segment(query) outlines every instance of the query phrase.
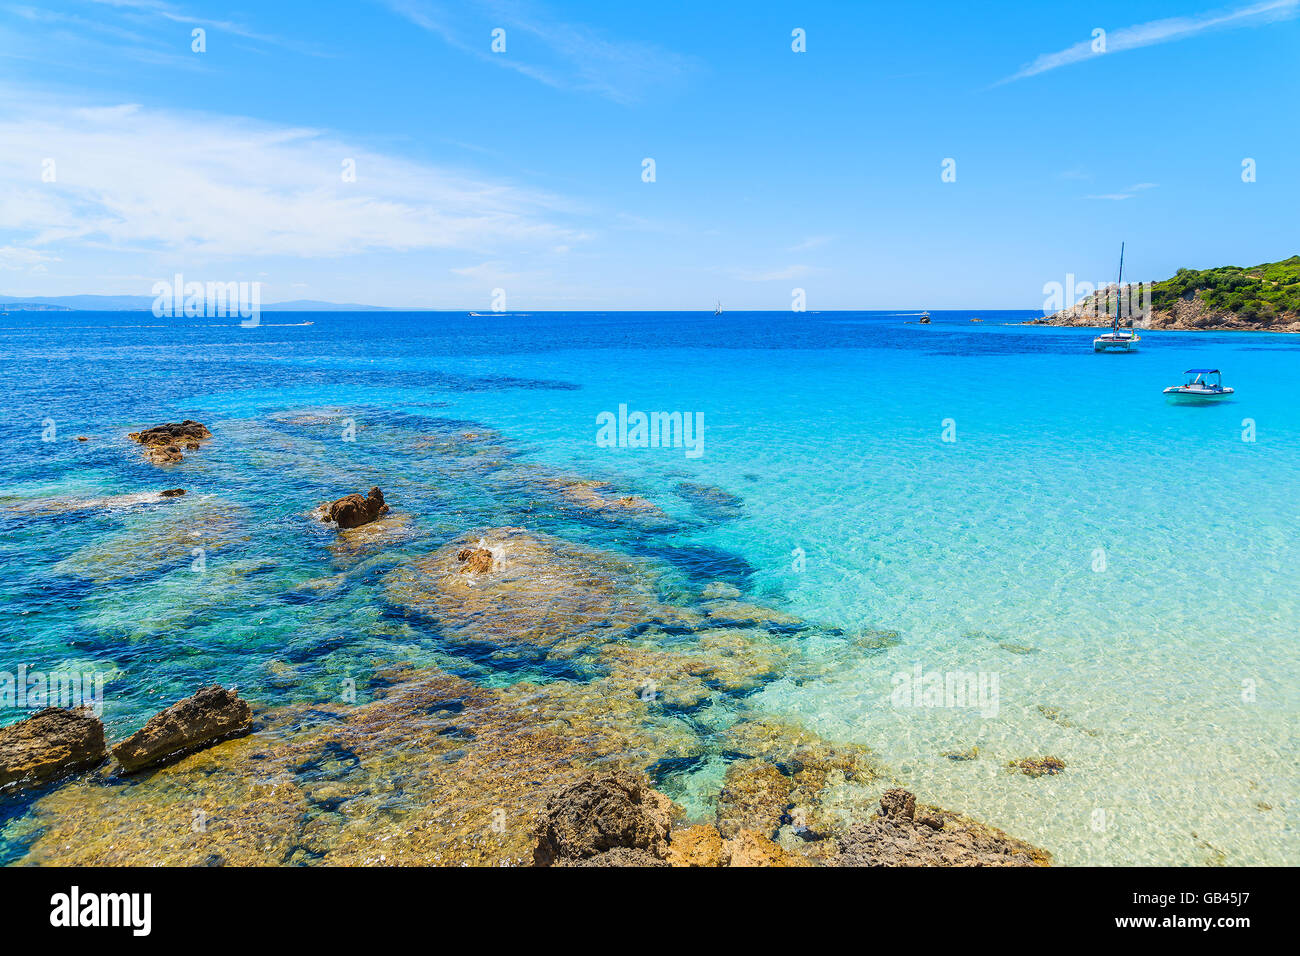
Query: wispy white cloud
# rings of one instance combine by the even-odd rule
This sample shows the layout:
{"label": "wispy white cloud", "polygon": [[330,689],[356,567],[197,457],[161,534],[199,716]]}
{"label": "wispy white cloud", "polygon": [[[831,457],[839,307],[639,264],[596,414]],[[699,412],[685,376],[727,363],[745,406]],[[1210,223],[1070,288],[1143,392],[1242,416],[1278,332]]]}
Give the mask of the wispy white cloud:
{"label": "wispy white cloud", "polygon": [[1268,0],[1260,3],[1229,10],[1212,11],[1196,15],[1167,18],[1106,32],[1104,53],[1094,51],[1092,39],[1083,40],[1060,51],[1042,54],[1015,73],[1001,80],[997,85],[1032,76],[1088,59],[1187,38],[1210,30],[1262,25],[1295,17],[1300,11],[1300,0]]}
{"label": "wispy white cloud", "polygon": [[90,0],[95,4],[134,14],[138,17],[152,17],[191,27],[200,27],[227,33],[247,39],[282,46],[296,46],[296,43],[271,35],[260,33],[239,22],[228,20],[216,20],[196,15],[162,0]]}
{"label": "wispy white cloud", "polygon": [[[485,180],[379,152],[330,132],[262,123],[236,117],[145,109],[131,104],[95,108],[0,89],[0,180],[6,184],[5,202],[0,203],[0,242],[38,254],[69,256],[75,248],[162,253],[179,257],[334,257],[365,252],[452,249],[500,255],[583,242],[588,233],[570,224],[582,213],[562,198],[505,182]],[[356,182],[343,181],[343,161],[355,160]],[[45,159],[53,160],[55,182],[42,182]]]}
{"label": "wispy white cloud", "polygon": [[1085,198],[1093,200],[1121,201],[1133,198],[1139,192],[1157,187],[1158,183],[1142,182],[1129,186],[1124,192],[1090,195]]}
{"label": "wispy white cloud", "polygon": [[0,247],[0,269],[9,271],[38,270],[44,268],[45,263],[61,261],[59,257],[44,251],[20,246],[7,245]]}
{"label": "wispy white cloud", "polygon": [[833,241],[835,237],[827,235],[817,235],[806,237],[804,240],[789,247],[788,251],[794,252],[805,251],[823,247]]}
{"label": "wispy white cloud", "polygon": [[[671,88],[696,67],[688,58],[650,44],[610,39],[587,26],[561,20],[537,4],[524,4],[507,0],[468,0],[451,4],[429,0],[381,0],[396,13],[462,51],[557,89],[591,92],[623,104],[642,101],[652,90]],[[491,53],[491,30],[499,27],[505,31],[506,52]]]}

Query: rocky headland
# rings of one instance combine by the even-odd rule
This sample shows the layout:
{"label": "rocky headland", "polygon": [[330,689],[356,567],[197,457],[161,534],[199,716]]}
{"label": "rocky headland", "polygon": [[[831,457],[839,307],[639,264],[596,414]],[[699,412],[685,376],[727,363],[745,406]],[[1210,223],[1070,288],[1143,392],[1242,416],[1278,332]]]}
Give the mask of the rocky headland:
{"label": "rocky headland", "polygon": [[1174,277],[1151,284],[1149,314],[1136,316],[1139,296],[1136,287],[1112,284],[1051,315],[1025,324],[1083,327],[1109,326],[1115,313],[1117,300],[1121,303],[1121,326],[1160,330],[1197,331],[1247,331],[1300,332],[1300,255],[1285,260],[1246,268],[1230,266],[1206,270],[1181,269]]}

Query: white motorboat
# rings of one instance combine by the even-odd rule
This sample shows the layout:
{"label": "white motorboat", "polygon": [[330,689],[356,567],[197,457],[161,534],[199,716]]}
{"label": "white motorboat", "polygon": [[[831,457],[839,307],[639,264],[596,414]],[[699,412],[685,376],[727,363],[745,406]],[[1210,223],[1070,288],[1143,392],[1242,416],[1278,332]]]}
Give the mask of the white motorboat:
{"label": "white motorboat", "polygon": [[1222,386],[1220,369],[1190,369],[1185,372],[1187,379],[1182,385],[1171,386],[1162,390],[1168,400],[1190,404],[1212,402],[1234,395],[1234,388]]}

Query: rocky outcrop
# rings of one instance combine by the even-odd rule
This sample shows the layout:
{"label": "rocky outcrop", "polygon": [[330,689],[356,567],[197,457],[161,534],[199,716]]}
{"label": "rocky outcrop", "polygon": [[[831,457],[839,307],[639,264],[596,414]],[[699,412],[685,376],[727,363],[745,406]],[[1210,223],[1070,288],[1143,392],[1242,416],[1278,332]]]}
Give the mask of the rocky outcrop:
{"label": "rocky outcrop", "polygon": [[548,802],[536,825],[537,844],[534,853],[534,865],[545,866],[590,859],[617,849],[641,852],[660,859],[666,851],[673,810],[672,801],[651,788],[647,779],[637,774],[622,772],[605,775],[592,775],[554,795]]}
{"label": "rocky outcrop", "polygon": [[1050,864],[1050,856],[1045,852],[998,830],[951,812],[931,807],[918,807],[913,793],[900,789],[891,789],[881,798],[879,814],[873,820],[853,824],[838,840],[838,855],[829,862],[839,866],[1029,866]]}
{"label": "rocky outcrop", "polygon": [[159,493],[161,497],[166,498],[180,497],[186,494],[185,489],[179,488],[174,489],[168,489],[164,490]]}
{"label": "rocky outcrop", "polygon": [[[1151,308],[1135,322],[1126,309],[1121,311],[1121,326],[1127,328],[1135,325],[1141,329],[1184,331],[1267,331],[1300,333],[1300,315],[1292,312],[1275,313],[1266,318],[1253,318],[1224,309],[1212,307],[1203,296],[1198,294],[1177,298],[1164,309]],[[1098,328],[1110,326],[1115,310],[1116,287],[1112,285],[1084,298],[1077,304],[1046,317],[1032,320],[1023,324]]]}
{"label": "rocky outcrop", "polygon": [[389,513],[389,507],[385,502],[382,491],[377,487],[372,487],[366,497],[353,493],[321,507],[320,512],[323,521],[336,524],[340,529],[351,529],[370,523]]}
{"label": "rocky outcrop", "polygon": [[561,867],[647,867],[662,868],[670,866],[669,863],[645,850],[622,847],[617,847],[592,857],[575,860],[563,860],[553,865]]}
{"label": "rocky outcrop", "polygon": [[486,573],[491,571],[494,563],[494,555],[490,549],[480,547],[478,548],[466,548],[459,551],[455,557],[462,563],[460,570],[461,574],[478,573]]}
{"label": "rocky outcrop", "polygon": [[72,710],[52,707],[44,709],[13,725],[0,729],[0,789],[16,783],[21,786],[37,786],[67,774],[94,767],[104,760],[106,755],[102,722],[87,709]]}
{"label": "rocky outcrop", "polygon": [[137,432],[130,433],[127,437],[143,446],[147,457],[156,464],[169,464],[181,461],[184,456],[184,452],[198,450],[201,446],[201,442],[212,437],[210,430],[200,422],[187,419],[180,423],[165,423]]}
{"label": "rocky outcrop", "polygon": [[251,727],[251,707],[234,692],[217,685],[210,685],[150,718],[143,728],[126,740],[114,746],[111,751],[124,772],[132,772],[164,763],[229,738],[246,734]]}

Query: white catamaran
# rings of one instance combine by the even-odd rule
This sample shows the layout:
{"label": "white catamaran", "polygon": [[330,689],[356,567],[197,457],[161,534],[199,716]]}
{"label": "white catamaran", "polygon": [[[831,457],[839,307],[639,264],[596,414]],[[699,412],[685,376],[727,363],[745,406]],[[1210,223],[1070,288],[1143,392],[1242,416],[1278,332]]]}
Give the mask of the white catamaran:
{"label": "white catamaran", "polygon": [[1112,322],[1112,330],[1095,338],[1093,342],[1094,352],[1130,352],[1137,351],[1140,339],[1135,330],[1121,330],[1120,325],[1120,306],[1122,299],[1122,276],[1124,252],[1124,245],[1122,242],[1119,270],[1119,278],[1117,283],[1115,316]]}

